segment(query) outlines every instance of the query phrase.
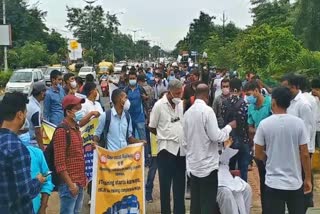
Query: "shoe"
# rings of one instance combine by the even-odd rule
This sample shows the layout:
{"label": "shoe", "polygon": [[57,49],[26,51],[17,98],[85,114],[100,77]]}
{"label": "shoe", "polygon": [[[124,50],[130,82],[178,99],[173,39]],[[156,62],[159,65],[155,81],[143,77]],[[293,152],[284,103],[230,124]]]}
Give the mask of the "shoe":
{"label": "shoe", "polygon": [[152,196],[146,196],[146,202],[148,203],[152,203],[153,201],[153,200]]}
{"label": "shoe", "polygon": [[91,200],[89,200],[88,203],[89,207],[91,204]]}

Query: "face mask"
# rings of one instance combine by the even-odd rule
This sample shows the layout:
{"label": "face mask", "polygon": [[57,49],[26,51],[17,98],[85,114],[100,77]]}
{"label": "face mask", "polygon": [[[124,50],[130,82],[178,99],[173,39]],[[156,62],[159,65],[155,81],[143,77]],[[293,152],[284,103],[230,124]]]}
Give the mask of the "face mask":
{"label": "face mask", "polygon": [[29,133],[30,132],[27,132],[18,136],[21,141],[25,146],[29,145],[31,141],[31,137]]}
{"label": "face mask", "polygon": [[129,84],[132,86],[135,86],[137,84],[137,80],[129,80]]}
{"label": "face mask", "polygon": [[71,89],[72,88],[76,88],[77,86],[77,85],[76,81],[74,81],[70,82]]}
{"label": "face mask", "polygon": [[216,76],[217,79],[221,78],[221,76],[222,75],[218,74]]}
{"label": "face mask", "polygon": [[228,88],[222,88],[222,91],[223,95],[228,95],[230,93],[230,89]]}
{"label": "face mask", "polygon": [[81,121],[82,120],[84,116],[84,111],[83,113],[80,109],[80,111],[77,111],[75,114],[75,118],[73,119],[77,122]]}
{"label": "face mask", "polygon": [[173,96],[172,102],[176,105],[177,105],[182,101],[181,98],[175,98],[170,91],[172,98]]}
{"label": "face mask", "polygon": [[257,98],[252,95],[248,96],[247,95],[247,100],[249,104],[251,104],[255,105],[257,101]]}
{"label": "face mask", "polygon": [[130,108],[131,104],[128,98],[125,102],[123,107],[125,111],[128,111]]}
{"label": "face mask", "polygon": [[153,81],[154,79],[154,77],[150,77],[150,80]]}

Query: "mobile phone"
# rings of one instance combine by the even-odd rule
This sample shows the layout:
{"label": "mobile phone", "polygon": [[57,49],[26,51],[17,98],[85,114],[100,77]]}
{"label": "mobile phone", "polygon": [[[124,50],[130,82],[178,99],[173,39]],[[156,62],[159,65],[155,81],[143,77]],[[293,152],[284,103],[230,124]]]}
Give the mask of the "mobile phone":
{"label": "mobile phone", "polygon": [[47,177],[52,174],[52,171],[48,171],[45,175],[42,176]]}

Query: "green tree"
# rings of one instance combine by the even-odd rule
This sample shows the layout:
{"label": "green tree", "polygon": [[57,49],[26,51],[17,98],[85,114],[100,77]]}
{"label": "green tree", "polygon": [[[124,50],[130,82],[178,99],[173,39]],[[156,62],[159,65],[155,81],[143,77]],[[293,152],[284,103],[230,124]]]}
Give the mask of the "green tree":
{"label": "green tree", "polygon": [[292,68],[292,66],[296,59],[299,55],[303,48],[300,43],[296,39],[290,30],[285,28],[277,27],[272,27],[268,25],[261,25],[261,26],[249,29],[238,38],[236,48],[239,62],[242,68],[246,70],[250,70],[259,72],[263,76],[278,75],[283,73]]}
{"label": "green tree", "polygon": [[295,32],[299,39],[300,38],[303,42],[304,46],[310,50],[315,51],[320,50],[320,37],[317,35],[320,35],[320,1],[318,0],[298,0],[297,3],[298,12],[297,13],[297,21],[295,27]]}
{"label": "green tree", "polygon": [[20,57],[20,66],[23,67],[30,67],[28,68],[36,67],[38,66],[47,64],[48,62],[49,55],[48,54],[47,47],[45,44],[38,42],[26,42],[26,44],[20,48],[17,51]]}

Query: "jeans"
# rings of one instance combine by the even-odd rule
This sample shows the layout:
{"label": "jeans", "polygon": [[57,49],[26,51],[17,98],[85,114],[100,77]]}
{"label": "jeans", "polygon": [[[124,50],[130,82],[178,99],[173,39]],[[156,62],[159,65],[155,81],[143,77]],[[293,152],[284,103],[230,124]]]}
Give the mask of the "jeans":
{"label": "jeans", "polygon": [[242,179],[247,182],[248,172],[248,167],[251,159],[250,152],[250,148],[249,144],[245,144],[241,138],[234,137],[233,140],[234,143],[232,144],[231,148],[239,150],[237,154],[233,157],[230,160],[230,170],[235,170],[236,168],[236,163],[238,163],[238,167],[240,171]]}
{"label": "jeans", "polygon": [[303,188],[301,188],[297,190],[280,190],[271,188],[266,185],[265,188],[265,202],[264,213],[271,214],[285,214],[285,205],[287,205],[288,210],[290,214],[305,214],[303,199],[304,200]]}
{"label": "jeans", "polygon": [[191,204],[190,213],[193,214],[212,214],[217,213],[216,210],[216,202],[218,187],[218,170],[215,170],[209,174],[207,177],[201,178],[199,178],[191,174]]}
{"label": "jeans", "polygon": [[157,169],[158,168],[157,163],[157,157],[153,157],[151,158],[151,162],[150,164],[147,178],[146,187],[146,200],[153,200],[152,195],[154,185],[154,181]]}
{"label": "jeans", "polygon": [[80,214],[82,209],[84,196],[83,187],[79,187],[79,191],[78,195],[74,197],[72,196],[67,184],[63,184],[58,187],[58,191],[60,199],[60,214]]}
{"label": "jeans", "polygon": [[161,150],[158,154],[157,160],[158,162],[158,167],[160,187],[161,214],[171,214],[170,198],[171,184],[173,189],[174,209],[174,214],[185,214],[185,182],[186,162],[185,157],[180,156],[179,152],[176,156],[170,153],[166,150]]}

